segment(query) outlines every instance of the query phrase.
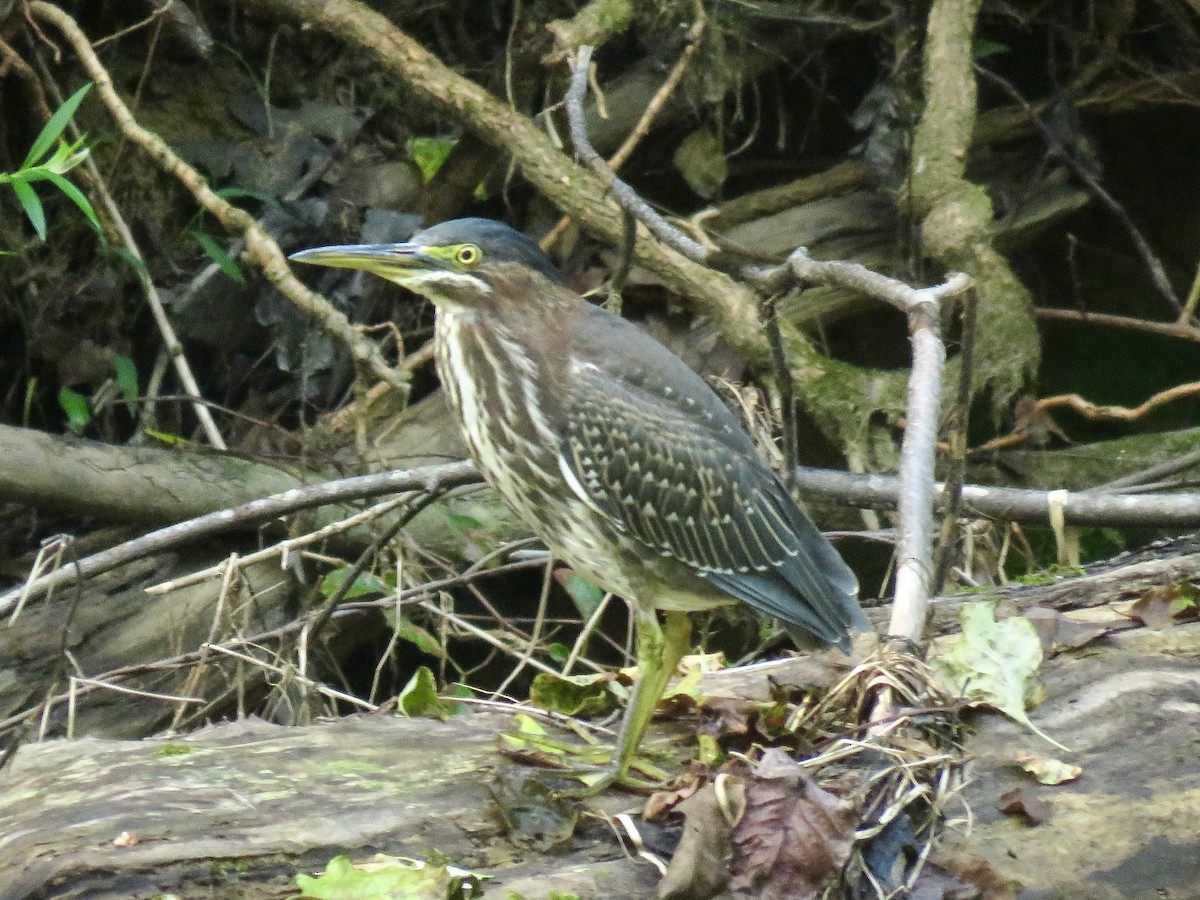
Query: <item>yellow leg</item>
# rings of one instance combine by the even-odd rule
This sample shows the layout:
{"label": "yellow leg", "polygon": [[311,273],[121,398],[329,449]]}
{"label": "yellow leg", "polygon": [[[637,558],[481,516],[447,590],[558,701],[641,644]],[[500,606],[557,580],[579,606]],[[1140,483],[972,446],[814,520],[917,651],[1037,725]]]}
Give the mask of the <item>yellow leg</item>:
{"label": "yellow leg", "polygon": [[656,707],[679,661],[690,645],[691,623],[687,613],[665,612],[665,626],[660,626],[656,611],[634,608],[639,675],[617,736],[612,763],[602,771],[600,779],[579,790],[564,791],[563,795],[584,797],[598,794],[611,784],[626,781],[629,769]]}

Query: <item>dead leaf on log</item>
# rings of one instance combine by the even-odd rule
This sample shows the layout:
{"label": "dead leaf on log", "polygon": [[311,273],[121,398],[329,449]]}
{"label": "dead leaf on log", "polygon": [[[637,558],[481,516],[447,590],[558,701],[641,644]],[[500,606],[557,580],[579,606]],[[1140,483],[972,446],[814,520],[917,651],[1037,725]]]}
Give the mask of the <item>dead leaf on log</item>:
{"label": "dead leaf on log", "polygon": [[1047,655],[1055,654],[1070,649],[1077,649],[1096,639],[1111,633],[1112,629],[1099,624],[1076,622],[1056,609],[1044,607],[1031,607],[1021,614],[1033,624],[1042,646],[1043,653]]}
{"label": "dead leaf on log", "polygon": [[772,900],[777,897],[795,900],[818,896],[825,884],[843,868],[848,859],[859,817],[856,805],[822,789],[787,753],[777,749],[769,749],[755,768],[747,787],[746,810],[733,835],[733,891],[739,895]]}
{"label": "dead leaf on log", "polygon": [[956,879],[959,884],[970,886],[970,892],[958,893],[948,890],[934,894],[922,894],[915,888],[912,895],[913,900],[966,900],[977,897],[986,900],[1015,900],[1024,888],[1020,882],[1002,875],[985,859],[959,849],[943,849],[935,851],[930,855],[929,864],[922,873],[921,880],[925,877],[925,871],[931,868]]}
{"label": "dead leaf on log", "polygon": [[646,800],[641,813],[643,819],[650,821],[661,821],[671,812],[676,810],[682,802],[696,793],[705,783],[704,775],[693,771],[686,771],[674,782],[675,786],[667,790],[656,791]]}
{"label": "dead leaf on log", "polygon": [[1065,763],[1057,759],[1028,751],[1018,751],[1014,758],[1016,763],[1033,776],[1040,784],[1053,785],[1078,779],[1082,773],[1082,768],[1076,765]]}
{"label": "dead leaf on log", "polygon": [[1140,622],[1146,627],[1155,630],[1160,630],[1172,626],[1178,620],[1195,618],[1197,614],[1197,602],[1188,589],[1180,585],[1163,585],[1150,588],[1123,613],[1130,618]]}
{"label": "dead leaf on log", "polygon": [[1032,825],[1040,824],[1048,820],[1052,814],[1052,807],[1049,802],[1039,797],[1028,788],[1017,788],[1007,792],[1001,796],[998,804],[1001,811],[1008,815],[1021,815]]}
{"label": "dead leaf on log", "polygon": [[708,697],[700,704],[706,722],[705,731],[712,734],[719,739],[731,735],[741,736],[749,733],[750,719],[756,711],[758,705],[752,701],[726,697]]}
{"label": "dead leaf on log", "polygon": [[1043,656],[1038,636],[1031,622],[1017,615],[997,622],[994,602],[966,603],[960,610],[961,634],[937,646],[933,663],[953,691],[976,705],[985,705],[999,710],[1062,750],[1069,749],[1040,730],[1028,717],[1025,709],[1036,704],[1037,688],[1033,676],[1041,664]]}
{"label": "dead leaf on log", "polygon": [[[712,897],[720,893],[729,881],[728,859],[730,852],[730,837],[733,827],[714,785],[709,784],[679,803],[675,809],[685,817],[683,835],[659,886],[659,897],[663,900],[683,900],[687,898]],[[726,779],[726,803],[734,810],[744,802],[744,785],[732,779]]]}

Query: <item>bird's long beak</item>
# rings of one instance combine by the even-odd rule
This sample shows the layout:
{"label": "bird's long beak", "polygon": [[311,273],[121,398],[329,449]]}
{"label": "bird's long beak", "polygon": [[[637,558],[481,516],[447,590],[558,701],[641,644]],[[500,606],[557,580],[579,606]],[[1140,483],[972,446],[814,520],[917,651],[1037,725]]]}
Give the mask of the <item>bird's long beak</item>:
{"label": "bird's long beak", "polygon": [[292,261],[323,266],[361,270],[394,280],[396,275],[415,270],[428,269],[436,259],[425,252],[425,248],[420,245],[411,243],[345,245],[321,247],[303,250],[292,254],[288,257]]}

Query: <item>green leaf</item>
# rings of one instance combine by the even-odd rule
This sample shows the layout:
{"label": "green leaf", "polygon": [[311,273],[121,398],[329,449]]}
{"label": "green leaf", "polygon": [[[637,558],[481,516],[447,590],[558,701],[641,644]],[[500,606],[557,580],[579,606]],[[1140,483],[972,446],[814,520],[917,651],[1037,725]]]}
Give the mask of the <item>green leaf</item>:
{"label": "green leaf", "polygon": [[169,446],[189,446],[192,442],[187,438],[169,433],[146,428],[142,432],[147,436]]}
{"label": "green leaf", "polygon": [[21,165],[22,169],[31,167],[44,155],[65,130],[80,104],[93,85],[88,83],[72,94],[52,116],[36,138],[27,156]]}
{"label": "green leaf", "polygon": [[[394,607],[382,610],[397,637],[414,645],[422,652],[440,659],[447,658],[445,647],[432,635],[424,628],[401,616],[397,618]],[[395,588],[389,588],[389,593]]]}
{"label": "green leaf", "polygon": [[605,595],[605,591],[586,578],[569,569],[562,568],[555,570],[554,577],[566,591],[584,619],[589,619],[602,602]]}
{"label": "green leaf", "polygon": [[86,145],[86,137],[82,136],[74,142],[69,144],[64,140],[60,141],[51,156],[37,166],[34,170],[43,170],[47,173],[63,175],[86,160],[90,154],[90,150]]}
{"label": "green leaf", "polygon": [[1032,723],[1026,712],[1026,698],[1031,694],[1031,679],[1042,662],[1042,649],[1036,630],[1030,620],[1016,615],[998,623],[995,618],[995,602],[966,603],[960,610],[961,633],[944,645],[934,661],[935,666],[955,692],[979,705],[989,706],[1007,715],[1062,750],[1069,749],[1046,735]]}
{"label": "green leaf", "polygon": [[61,190],[80,210],[87,218],[94,228],[99,230],[100,224],[93,207],[85,195],[71,182],[63,176],[56,173],[49,173],[47,178]]}
{"label": "green leaf", "polygon": [[975,60],[980,60],[990,56],[1009,52],[1010,48],[1006,44],[985,40],[978,40],[974,42],[972,49],[972,55]]}
{"label": "green leaf", "polygon": [[706,199],[714,197],[726,180],[728,173],[727,161],[720,136],[714,127],[702,126],[684,138],[676,150],[673,159],[674,165],[694,192]]}
{"label": "green leaf", "polygon": [[12,180],[11,186],[19,201],[40,239],[45,240],[47,231],[46,219],[43,205],[33,188],[23,180]]}
{"label": "green leaf", "polygon": [[468,515],[447,511],[447,521],[452,531],[459,535],[463,535],[473,531],[481,530],[485,527],[482,522],[476,518]]}
{"label": "green leaf", "polygon": [[209,256],[222,272],[240,284],[245,284],[245,278],[235,260],[210,236],[202,232],[193,230],[187,232],[201,247],[205,254]]}
{"label": "green leaf", "polygon": [[144,262],[125,247],[115,248],[116,255],[129,265],[142,276],[149,277],[149,271]]}
{"label": "green leaf", "polygon": [[438,172],[456,143],[456,139],[427,137],[412,137],[406,143],[406,148],[410,156],[421,171],[423,179],[427,184]]}
{"label": "green leaf", "polygon": [[69,427],[74,431],[80,432],[90,423],[92,416],[87,397],[72,389],[64,386],[59,390],[58,399],[59,405],[67,415]]}
{"label": "green leaf", "polygon": [[137,399],[140,393],[138,377],[135,363],[129,356],[119,355],[114,358],[114,367],[122,395],[129,404],[131,409],[136,412],[137,408]]}
{"label": "green leaf", "polygon": [[444,700],[438,694],[435,675],[428,667],[420,666],[397,697],[397,715],[405,717],[427,717],[444,719],[461,711],[463,705]]}
{"label": "green leaf", "polygon": [[530,686],[530,702],[543,709],[568,715],[602,716],[616,708],[617,700],[611,689],[612,679],[608,675],[600,674],[563,677],[546,673],[538,673]]}
{"label": "green leaf", "polygon": [[564,644],[555,642],[548,645],[547,650],[547,654],[552,660],[560,665],[564,664],[570,656],[570,652],[571,648]]}
{"label": "green leaf", "polygon": [[[385,594],[390,591],[385,583],[377,576],[371,573],[360,573],[342,597],[348,600],[368,595]],[[351,570],[348,565],[328,572],[323,578],[320,585],[321,594],[327,599],[335,595],[343,586]]]}
{"label": "green leaf", "polygon": [[303,897],[312,900],[457,900],[461,898],[480,896],[480,876],[455,867],[376,854],[371,860],[357,865],[345,856],[337,856],[329,862],[321,875],[314,877],[297,873],[295,879]]}

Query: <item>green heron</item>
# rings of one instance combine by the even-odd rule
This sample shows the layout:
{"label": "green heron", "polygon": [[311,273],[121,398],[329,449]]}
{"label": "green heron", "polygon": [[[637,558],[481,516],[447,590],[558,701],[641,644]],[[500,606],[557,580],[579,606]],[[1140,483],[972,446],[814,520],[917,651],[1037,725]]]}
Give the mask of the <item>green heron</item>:
{"label": "green heron", "polygon": [[292,254],[293,261],[367,271],[423,295],[435,303],[437,369],[470,453],[488,482],[558,558],[604,589],[627,600],[635,620],[640,673],[619,732],[612,762],[592,782],[593,791],[628,778],[628,769],[656,705],[690,640],[689,612],[741,601],[781,621],[805,645],[849,647],[849,630],[870,627],[857,601],[857,578],[761,458],[740,423],[707,383],[669,350],[624,319],[591,304],[568,286],[535,241],[497,221],[466,217],[434,225],[404,243],[323,247]]}

